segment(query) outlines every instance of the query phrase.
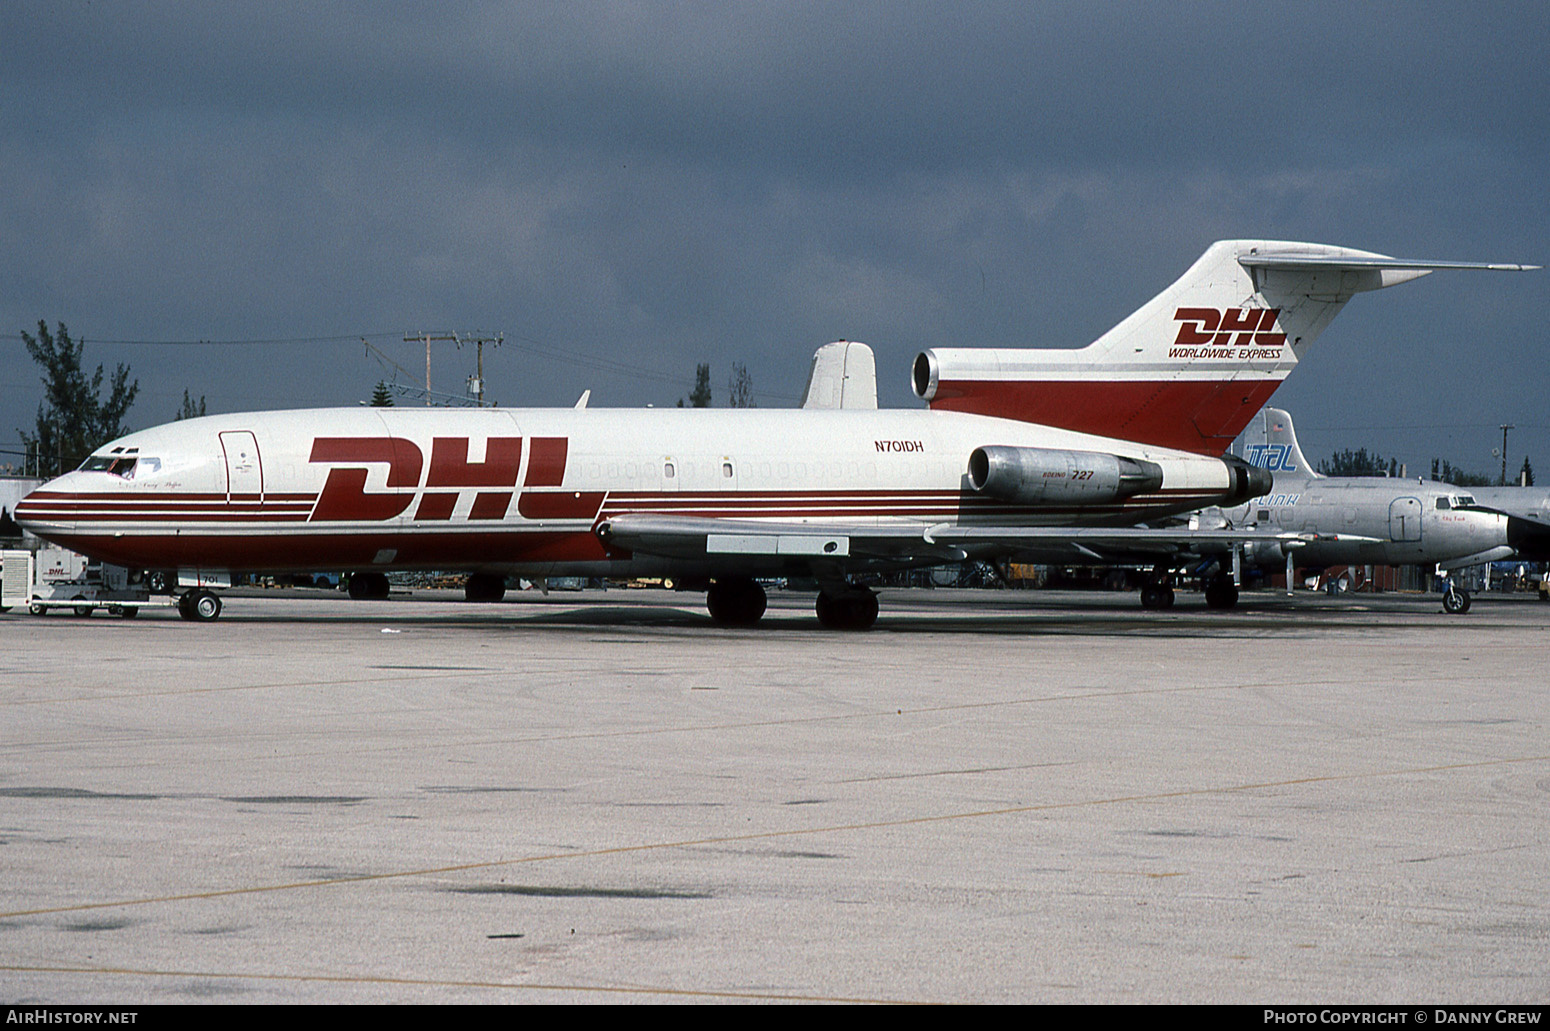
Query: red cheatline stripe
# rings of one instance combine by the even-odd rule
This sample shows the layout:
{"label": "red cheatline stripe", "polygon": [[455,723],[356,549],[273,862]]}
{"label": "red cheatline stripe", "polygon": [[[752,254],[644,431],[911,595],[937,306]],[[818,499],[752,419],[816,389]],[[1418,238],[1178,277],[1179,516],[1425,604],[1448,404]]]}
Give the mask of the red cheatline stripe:
{"label": "red cheatline stripe", "polygon": [[[50,491],[41,489],[31,492],[26,500],[119,501],[137,501],[141,500],[175,502],[196,501],[213,501],[224,502],[228,497],[227,493],[151,491],[79,492]],[[316,499],[317,493],[293,492],[269,492],[262,496],[268,500],[300,502]],[[243,493],[235,496],[247,498],[257,498],[259,494]]]}

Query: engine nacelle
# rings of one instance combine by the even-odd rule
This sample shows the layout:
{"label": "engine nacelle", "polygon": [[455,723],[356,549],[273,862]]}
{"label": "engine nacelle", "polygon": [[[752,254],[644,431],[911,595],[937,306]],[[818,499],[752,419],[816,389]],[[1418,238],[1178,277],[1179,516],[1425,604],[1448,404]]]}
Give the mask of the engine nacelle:
{"label": "engine nacelle", "polygon": [[1270,471],[1250,464],[1233,455],[1226,455],[1221,460],[1228,468],[1231,485],[1231,493],[1222,501],[1217,504],[1223,507],[1233,507],[1270,492],[1273,486],[1273,477]]}
{"label": "engine nacelle", "polygon": [[1103,504],[1161,488],[1164,471],[1154,462],[1095,452],[1004,446],[987,446],[974,449],[969,458],[969,485],[977,493],[1000,500],[1035,505]]}

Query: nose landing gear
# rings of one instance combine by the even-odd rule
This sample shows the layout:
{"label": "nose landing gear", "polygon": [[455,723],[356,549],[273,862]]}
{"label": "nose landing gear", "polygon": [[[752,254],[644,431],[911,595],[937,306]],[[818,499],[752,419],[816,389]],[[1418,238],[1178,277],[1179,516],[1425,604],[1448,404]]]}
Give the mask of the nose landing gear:
{"label": "nose landing gear", "polygon": [[181,617],[186,620],[199,621],[212,621],[219,617],[222,609],[222,603],[219,596],[207,590],[199,589],[186,592],[178,599],[178,610]]}

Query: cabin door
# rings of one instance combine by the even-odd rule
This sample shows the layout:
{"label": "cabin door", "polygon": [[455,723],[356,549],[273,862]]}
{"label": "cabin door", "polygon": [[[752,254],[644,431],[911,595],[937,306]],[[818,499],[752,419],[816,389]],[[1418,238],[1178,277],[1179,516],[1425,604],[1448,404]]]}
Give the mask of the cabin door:
{"label": "cabin door", "polygon": [[1391,541],[1420,541],[1422,534],[1422,505],[1418,498],[1398,498],[1391,503],[1389,511],[1389,529]]}
{"label": "cabin door", "polygon": [[228,477],[227,486],[227,502],[244,501],[262,503],[264,486],[261,461],[254,434],[249,431],[226,431],[219,434],[224,455]]}

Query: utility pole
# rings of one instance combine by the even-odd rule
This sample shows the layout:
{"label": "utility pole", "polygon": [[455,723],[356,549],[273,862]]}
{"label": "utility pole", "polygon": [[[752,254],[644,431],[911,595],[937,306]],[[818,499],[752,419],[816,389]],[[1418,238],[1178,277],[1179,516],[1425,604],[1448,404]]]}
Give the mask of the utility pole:
{"label": "utility pole", "polygon": [[470,391],[476,397],[477,403],[481,408],[484,404],[484,380],[482,368],[483,348],[486,343],[491,343],[497,347],[503,342],[503,333],[498,333],[492,336],[481,333],[470,334],[465,338],[475,343],[477,349],[476,368],[476,374],[469,382]]}
{"label": "utility pole", "polygon": [[442,342],[447,341],[458,342],[457,333],[447,333],[439,334],[423,333],[416,335],[405,335],[404,342],[423,340],[425,347],[425,378],[426,406],[432,406],[431,385],[431,343],[435,341]]}
{"label": "utility pole", "polygon": [[1501,453],[1501,473],[1500,482],[1503,486],[1507,483],[1505,476],[1507,464],[1507,435],[1509,430],[1516,427],[1512,424],[1503,424],[1499,427],[1502,430],[1503,438]]}

